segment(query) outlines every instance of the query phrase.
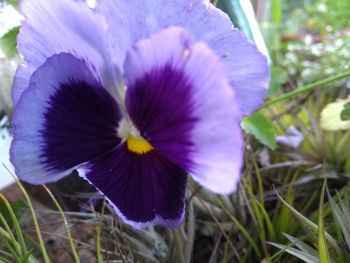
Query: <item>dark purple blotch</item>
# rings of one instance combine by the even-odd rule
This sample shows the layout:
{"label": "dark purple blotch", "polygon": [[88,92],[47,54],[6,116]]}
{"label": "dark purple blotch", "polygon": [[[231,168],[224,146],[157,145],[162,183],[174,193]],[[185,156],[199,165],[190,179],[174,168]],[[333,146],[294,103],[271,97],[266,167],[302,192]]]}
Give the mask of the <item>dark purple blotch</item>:
{"label": "dark purple blotch", "polygon": [[56,89],[57,91],[50,97],[47,109],[44,114],[44,123],[43,128],[40,132],[42,136],[43,140],[41,159],[42,159],[46,168],[50,170],[55,170],[62,171],[76,166],[83,163],[100,157],[118,146],[120,142],[116,131],[121,117],[118,106],[116,102],[106,89],[99,85],[94,86],[84,81],[79,81],[72,79],[67,83],[63,83]]}
{"label": "dark purple blotch", "polygon": [[140,131],[143,137],[147,139],[156,150],[162,155],[169,160],[180,165],[187,170],[192,165],[190,156],[193,145],[190,132],[199,118],[194,115],[193,110],[194,104],[192,98],[193,97],[191,84],[185,73],[175,67],[171,61],[165,64],[155,67],[151,71],[144,74],[142,78],[137,79],[127,88],[126,104],[129,114],[134,124]]}

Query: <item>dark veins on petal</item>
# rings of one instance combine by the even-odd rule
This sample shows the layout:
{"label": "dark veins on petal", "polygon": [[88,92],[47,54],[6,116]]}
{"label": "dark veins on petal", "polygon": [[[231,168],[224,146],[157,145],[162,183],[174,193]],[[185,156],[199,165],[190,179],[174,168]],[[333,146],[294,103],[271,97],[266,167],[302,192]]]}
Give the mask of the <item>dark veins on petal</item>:
{"label": "dark veins on petal", "polygon": [[140,130],[143,137],[150,142],[155,149],[169,160],[174,162],[184,168],[187,168],[191,166],[189,155],[191,154],[192,145],[190,132],[198,119],[193,113],[193,107],[191,82],[186,74],[173,66],[171,62],[164,65],[156,67],[149,72],[145,73],[143,77],[137,79],[128,87],[126,101],[127,108],[132,120],[136,127]]}
{"label": "dark veins on petal", "polygon": [[159,156],[157,152],[153,150],[145,154],[140,155],[129,151],[124,143],[116,149],[106,156],[89,164],[88,171],[86,175],[87,179],[99,189],[119,210],[129,221],[140,222],[144,223],[153,220],[156,214],[161,216],[164,219],[171,219],[175,220],[181,217],[184,207],[185,189],[187,178],[187,173],[177,166]]}
{"label": "dark veins on petal", "polygon": [[46,167],[53,170],[65,170],[99,157],[110,151],[120,143],[120,139],[116,135],[116,129],[121,117],[118,106],[116,102],[106,89],[99,85],[94,86],[84,81],[77,81],[72,79],[69,83],[63,83],[57,88],[57,92],[50,97],[47,109],[44,115],[44,128],[40,131],[43,137],[43,153],[41,157]]}

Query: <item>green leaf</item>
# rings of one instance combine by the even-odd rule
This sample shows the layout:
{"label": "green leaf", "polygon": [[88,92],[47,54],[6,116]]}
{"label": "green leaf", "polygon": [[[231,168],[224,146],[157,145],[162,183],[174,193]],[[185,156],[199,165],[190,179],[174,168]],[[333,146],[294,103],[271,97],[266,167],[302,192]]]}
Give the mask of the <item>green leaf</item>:
{"label": "green leaf", "polygon": [[231,20],[233,24],[243,32],[249,39],[254,40],[252,32],[250,27],[249,22],[245,14],[241,4],[239,0],[218,0],[217,3],[217,7],[227,14]]}
{"label": "green leaf", "polygon": [[346,121],[350,120],[350,102],[349,102],[345,104],[344,103],[343,110],[341,112],[340,116],[342,121]]}
{"label": "green leaf", "polygon": [[319,207],[318,229],[318,246],[320,261],[320,263],[329,263],[330,261],[328,253],[328,249],[325,237],[324,215],[324,198],[327,181],[325,180],[321,191]]}
{"label": "green leaf", "polygon": [[257,112],[243,119],[241,125],[245,132],[252,135],[263,144],[269,147],[269,148],[273,150],[276,148],[275,131],[272,122],[266,117],[262,114],[258,112]]}
{"label": "green leaf", "polygon": [[267,95],[270,97],[274,95],[280,90],[282,85],[288,81],[288,72],[284,69],[280,67],[272,66],[270,70],[271,72],[271,80],[269,88],[267,92]]}
{"label": "green leaf", "polygon": [[0,38],[0,47],[7,57],[14,57],[17,53],[17,36],[19,32],[20,27],[15,27],[9,31]]}

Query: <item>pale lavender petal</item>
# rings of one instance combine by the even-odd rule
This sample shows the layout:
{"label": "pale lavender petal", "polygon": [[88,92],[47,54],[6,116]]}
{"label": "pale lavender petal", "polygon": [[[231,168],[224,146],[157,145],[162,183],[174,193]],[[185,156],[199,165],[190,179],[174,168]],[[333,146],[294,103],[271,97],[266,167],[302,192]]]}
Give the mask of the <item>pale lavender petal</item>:
{"label": "pale lavender petal", "polygon": [[242,161],[243,142],[239,123],[239,114],[233,92],[226,79],[219,60],[203,42],[192,42],[184,29],[172,27],[155,34],[149,39],[141,40],[128,54],[125,64],[125,75],[127,87],[126,102],[127,109],[134,124],[141,132],[142,136],[165,158],[192,174],[193,178],[201,184],[214,192],[226,194],[234,191],[239,180]]}
{"label": "pale lavender petal", "polygon": [[115,100],[102,85],[97,73],[90,70],[87,62],[66,53],[62,53],[51,57],[34,73],[29,86],[21,97],[15,108],[12,122],[14,139],[11,146],[11,160],[15,168],[17,176],[24,181],[37,184],[55,181],[70,173],[81,164],[100,157],[115,148],[120,143],[120,139],[116,136],[117,127],[121,117]]}
{"label": "pale lavender petal", "polygon": [[297,148],[300,146],[304,139],[304,136],[302,132],[298,130],[295,126],[291,125],[293,126],[288,127],[285,134],[276,137],[276,142],[284,145],[289,146],[296,149]]}
{"label": "pale lavender petal", "polygon": [[186,29],[195,40],[201,40],[206,42],[209,47],[213,50],[220,59],[224,66],[224,70],[231,86],[235,90],[237,102],[239,105],[242,115],[246,115],[257,109],[263,102],[269,82],[269,69],[266,57],[260,53],[256,47],[238,30],[234,29],[229,17],[206,0],[178,0],[174,1],[164,0],[146,1],[132,0],[126,1],[118,0],[114,1],[102,0],[96,9],[100,12],[104,14],[110,26],[110,37],[113,44],[115,61],[120,68],[123,64],[127,52],[131,46],[139,40],[170,26],[180,26]]}
{"label": "pale lavender petal", "polygon": [[165,159],[155,151],[148,152],[147,154],[136,154],[128,150],[126,145],[122,144],[118,148],[102,158],[88,163],[79,168],[79,173],[99,190],[107,199],[113,207],[116,212],[124,222],[131,225],[136,228],[143,228],[154,225],[163,225],[169,227],[177,227],[181,222],[184,215],[184,204],[187,175],[185,171]]}
{"label": "pale lavender petal", "polygon": [[32,69],[28,68],[28,66],[24,65],[19,65],[13,80],[12,88],[11,93],[12,91],[12,97],[15,105],[16,105],[20,97],[25,89],[29,86],[29,82],[32,74]]}
{"label": "pale lavender petal", "polygon": [[89,66],[97,68],[102,77],[103,83],[108,89],[112,84],[113,76],[112,67],[109,63],[110,51],[107,39],[107,25],[102,16],[89,9],[83,1],[61,0],[42,0],[38,1],[32,0],[23,0],[20,5],[21,12],[25,17],[18,38],[18,48],[26,63],[26,66],[20,69],[17,73],[13,88],[13,95],[14,103],[17,103],[22,93],[29,85],[30,77],[35,70],[45,62],[48,57],[63,52],[73,53],[76,57],[88,60],[92,62]]}

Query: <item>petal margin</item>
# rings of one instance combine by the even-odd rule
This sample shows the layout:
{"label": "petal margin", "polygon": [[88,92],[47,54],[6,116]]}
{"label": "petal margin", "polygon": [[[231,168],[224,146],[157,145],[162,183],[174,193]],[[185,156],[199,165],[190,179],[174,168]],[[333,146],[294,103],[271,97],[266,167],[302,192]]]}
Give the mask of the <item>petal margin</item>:
{"label": "petal margin", "polygon": [[55,181],[70,173],[81,164],[101,156],[116,147],[121,142],[116,135],[116,131],[120,117],[118,106],[107,90],[103,88],[96,72],[91,72],[86,61],[78,59],[69,54],[63,53],[51,57],[34,73],[29,86],[21,97],[14,111],[12,122],[14,139],[11,145],[11,161],[15,168],[17,176],[28,183],[40,184]]}
{"label": "petal margin", "polygon": [[36,69],[42,65],[50,56],[64,52],[70,53],[79,58],[84,59],[88,59],[92,62],[90,66],[94,65],[101,74],[104,86],[108,87],[113,79],[113,74],[111,65],[106,64],[110,62],[110,53],[109,44],[107,40],[107,25],[103,17],[89,9],[83,1],[61,0],[23,0],[20,4],[20,9],[25,18],[22,23],[20,32],[18,36],[18,48],[26,63],[26,66],[21,66],[16,75],[13,87],[13,100],[16,105],[24,90],[28,87],[30,81],[30,77]]}
{"label": "petal margin", "polygon": [[148,141],[161,156],[190,172],[194,179],[207,188],[217,193],[228,194],[235,190],[240,177],[243,149],[243,141],[240,127],[239,114],[233,92],[226,80],[220,61],[203,42],[192,42],[187,33],[181,28],[172,27],[155,34],[150,39],[140,40],[127,56],[124,69],[127,87],[126,100],[126,106],[131,119],[136,127],[141,131],[141,135]]}
{"label": "petal margin", "polygon": [[93,185],[105,196],[123,222],[131,225],[135,228],[139,229],[155,225],[161,225],[169,227],[176,227],[182,222],[184,215],[184,202],[187,177],[187,173],[177,166],[166,160],[154,151],[142,155],[133,153],[127,149],[126,144],[121,144],[119,147],[100,159],[87,163],[79,168],[79,174],[89,181]]}
{"label": "petal margin", "polygon": [[164,0],[145,1],[133,0],[124,1],[120,0],[113,1],[103,0],[97,5],[97,10],[105,16],[107,21],[110,26],[110,38],[113,45],[117,65],[121,67],[123,62],[130,47],[134,45],[138,40],[145,38],[163,29],[173,26],[179,26],[185,28],[195,40],[204,41],[215,53],[223,63],[226,76],[231,86],[235,91],[237,101],[241,112],[241,116],[248,115],[262,105],[265,98],[270,79],[269,72],[269,68],[266,57],[239,30],[234,28],[228,16],[223,12],[215,7],[207,0],[176,0],[172,1]]}

